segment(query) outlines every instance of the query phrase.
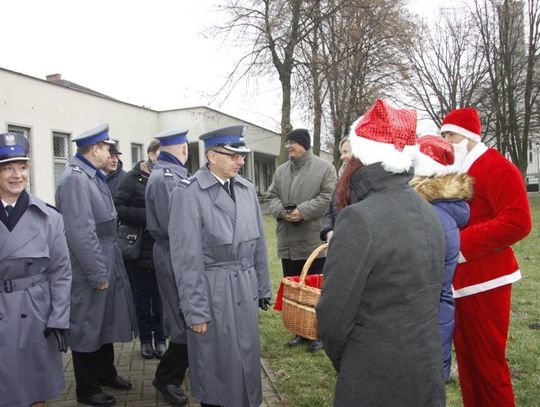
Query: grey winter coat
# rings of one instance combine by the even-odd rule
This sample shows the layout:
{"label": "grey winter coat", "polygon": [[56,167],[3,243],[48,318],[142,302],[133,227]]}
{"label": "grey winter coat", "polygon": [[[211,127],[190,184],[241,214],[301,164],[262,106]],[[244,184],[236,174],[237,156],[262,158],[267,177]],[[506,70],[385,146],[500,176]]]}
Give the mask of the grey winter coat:
{"label": "grey winter coat", "polygon": [[[152,171],[146,187],[146,225],[147,229],[155,240],[153,251],[154,263],[159,290],[163,308],[163,328],[165,335],[170,336],[174,343],[187,343],[185,322],[181,313],[179,299],[170,258],[169,238],[168,234],[169,208],[172,191],[179,182],[188,176],[187,169],[176,164],[158,159],[156,165]],[[189,234],[180,223],[177,227],[182,231]]]}
{"label": "grey winter coat", "polygon": [[[304,156],[294,160],[290,160],[278,167],[274,175],[272,183],[267,192],[267,196],[270,200],[270,212],[277,221],[276,231],[277,235],[278,257],[283,259],[298,260],[307,259],[313,250],[320,245],[321,219],[331,202],[336,182],[336,172],[332,164],[312,154],[309,149]],[[297,223],[291,223],[279,218],[283,205],[295,204],[305,221]]]}
{"label": "grey winter coat", "polygon": [[438,325],[438,309],[444,270],[445,240],[440,224],[433,208],[407,185],[412,177],[406,173],[392,174],[384,171],[379,162],[362,168],[355,173],[351,181],[352,193],[359,201],[342,210],[338,215],[324,270],[325,282],[319,303],[316,308],[320,332],[327,353],[338,372],[334,406],[442,407],[446,404]]}
{"label": "grey winter coat", "polygon": [[262,402],[260,353],[258,319],[258,298],[271,298],[271,289],[267,267],[267,254],[261,214],[255,190],[252,184],[240,175],[232,178],[235,202],[206,167],[202,167],[191,179],[184,181],[185,188],[179,187],[173,191],[169,229],[172,261],[185,320],[188,326],[208,322],[208,330],[203,336],[188,330],[188,342],[191,390],[193,395],[202,402],[227,407],[258,407]]}
{"label": "grey winter coat", "polygon": [[[71,272],[69,256],[62,219],[58,212],[33,195],[29,195],[29,206],[11,233],[0,221],[0,406],[17,406],[26,407],[39,400],[50,400],[56,398],[64,387],[64,378],[61,354],[54,336],[44,337],[45,327],[69,329]],[[5,292],[8,287],[14,287],[13,292]]]}
{"label": "grey winter coat", "polygon": [[[63,217],[70,254],[73,276],[71,295],[71,316],[68,342],[71,349],[81,352],[92,352],[97,350],[104,344],[116,342],[128,342],[132,340],[137,331],[136,319],[132,295],[121,252],[116,239],[116,229],[117,217],[111,194],[106,184],[96,176],[96,170],[75,156],[60,179],[56,194],[57,205]],[[97,290],[97,287],[108,281],[108,288],[102,291]]]}

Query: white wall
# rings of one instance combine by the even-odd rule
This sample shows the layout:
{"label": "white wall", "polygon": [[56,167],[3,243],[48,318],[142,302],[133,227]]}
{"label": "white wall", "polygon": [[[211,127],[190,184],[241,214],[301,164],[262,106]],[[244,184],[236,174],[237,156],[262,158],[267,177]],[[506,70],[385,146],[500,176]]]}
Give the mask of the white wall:
{"label": "white wall", "polygon": [[[206,107],[201,107],[160,112],[62,87],[43,80],[0,68],[0,132],[6,132],[9,124],[30,128],[32,164],[32,192],[47,202],[54,203],[54,182],[52,134],[56,131],[76,135],[103,122],[108,122],[110,127],[109,133],[111,138],[119,141],[119,149],[123,154],[121,158],[124,164],[124,169],[128,170],[135,164],[131,162],[131,143],[142,144],[145,156],[148,144],[157,133],[171,128],[184,127],[189,128],[188,139],[194,143],[202,133],[218,128],[238,124],[245,124],[249,126],[246,141],[247,145],[255,151],[277,156],[279,152],[280,137],[276,133]],[[75,145],[71,143],[71,153],[75,153]],[[201,154],[204,148],[199,148]]]}

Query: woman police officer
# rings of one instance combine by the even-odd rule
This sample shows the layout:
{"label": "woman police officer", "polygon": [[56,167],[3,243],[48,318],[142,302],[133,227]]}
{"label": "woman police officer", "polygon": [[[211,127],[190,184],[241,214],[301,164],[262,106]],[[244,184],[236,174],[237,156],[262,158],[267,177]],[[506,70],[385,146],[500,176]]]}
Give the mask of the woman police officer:
{"label": "woman police officer", "polygon": [[64,386],[62,360],[60,351],[66,351],[65,330],[69,328],[71,273],[69,255],[62,218],[55,209],[25,190],[29,176],[28,142],[22,135],[5,133],[0,135],[0,197],[2,204],[0,208],[0,361],[0,406],[20,407],[35,406],[45,406],[45,400],[56,398]]}

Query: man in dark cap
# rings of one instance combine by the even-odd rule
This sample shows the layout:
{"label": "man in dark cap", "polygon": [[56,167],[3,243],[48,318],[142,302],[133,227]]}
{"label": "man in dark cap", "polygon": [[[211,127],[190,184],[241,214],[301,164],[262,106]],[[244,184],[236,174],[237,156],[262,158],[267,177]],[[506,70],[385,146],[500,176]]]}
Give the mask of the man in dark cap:
{"label": "man in dark cap", "polygon": [[[336,182],[336,172],[332,164],[314,155],[311,150],[311,138],[307,129],[293,129],[287,136],[285,145],[290,160],[277,168],[270,186],[267,192],[267,196],[270,200],[270,212],[278,222],[277,233],[278,257],[282,259],[283,276],[296,276],[300,275],[302,268],[310,254],[321,244],[320,238],[321,222],[322,217],[331,202]],[[308,274],[322,274],[326,252],[314,261]],[[322,349],[321,341],[310,341],[308,350],[312,352]],[[287,344],[294,347],[304,342],[304,338],[297,336]]]}
{"label": "man in dark cap", "polygon": [[173,191],[169,224],[171,258],[178,289],[182,311],[188,327],[188,341],[190,368],[190,383],[193,395],[205,406],[259,406],[262,402],[261,374],[258,317],[258,306],[266,310],[270,302],[271,290],[267,267],[267,255],[261,214],[255,189],[249,181],[238,174],[244,163],[246,153],[250,151],[245,145],[246,126],[232,126],[203,134],[200,138],[204,143],[208,163],[199,169],[193,177],[184,181]]}
{"label": "man in dark cap", "polygon": [[[156,343],[156,355],[161,359],[157,368],[153,384],[170,403],[176,405],[186,405],[188,400],[181,388],[188,365],[186,326],[180,309],[177,289],[171,263],[168,229],[170,204],[171,195],[174,188],[184,179],[188,177],[186,166],[188,151],[187,129],[172,129],[157,134],[154,138],[160,142],[160,152],[155,166],[148,181],[145,195],[146,205],[146,225],[147,229],[155,240],[153,248],[153,256],[157,281],[163,306],[163,332],[171,338],[165,353],[162,349],[164,344]],[[187,229],[180,224],[179,229],[185,234]],[[145,351],[143,343],[142,351]]]}
{"label": "man in dark cap", "polygon": [[115,398],[103,392],[100,385],[129,391],[131,383],[118,375],[115,367],[113,342],[131,342],[136,332],[136,318],[131,291],[121,252],[116,239],[117,214],[103,174],[101,170],[109,157],[109,146],[115,142],[109,139],[108,124],[102,124],[72,139],[77,145],[77,152],[60,179],[56,194],[56,201],[63,218],[71,257],[73,276],[71,296],[71,313],[68,343],[72,352],[78,402],[98,406],[111,406],[115,404]]}
{"label": "man in dark cap", "polygon": [[127,172],[123,170],[123,163],[120,159],[121,152],[117,148],[116,144],[111,144],[109,150],[109,157],[104,165],[103,170],[106,176],[106,181],[110,191],[113,196],[122,180],[126,176]]}

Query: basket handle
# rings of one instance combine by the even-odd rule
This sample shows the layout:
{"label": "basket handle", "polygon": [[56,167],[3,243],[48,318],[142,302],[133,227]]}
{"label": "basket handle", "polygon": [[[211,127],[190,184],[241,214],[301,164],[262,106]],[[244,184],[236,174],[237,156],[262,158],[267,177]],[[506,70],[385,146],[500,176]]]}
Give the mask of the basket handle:
{"label": "basket handle", "polygon": [[315,249],[310,255],[306,261],[302,269],[300,277],[299,284],[303,286],[305,285],[305,280],[310,267],[319,254],[328,247],[328,243],[324,243]]}

